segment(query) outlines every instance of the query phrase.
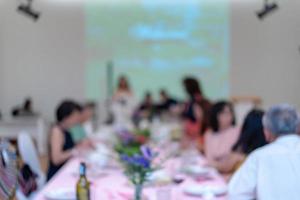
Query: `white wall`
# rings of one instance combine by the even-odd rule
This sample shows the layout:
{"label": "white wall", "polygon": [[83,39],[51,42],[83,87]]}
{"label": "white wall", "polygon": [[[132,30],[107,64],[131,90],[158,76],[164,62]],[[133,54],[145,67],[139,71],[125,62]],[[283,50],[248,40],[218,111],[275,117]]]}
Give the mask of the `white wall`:
{"label": "white wall", "polygon": [[[38,0],[34,6],[44,14],[36,24],[16,12],[16,1],[6,0],[4,4],[0,4],[0,18],[0,109],[9,112],[11,107],[21,102],[26,95],[34,98],[36,109],[41,111],[48,118],[52,119],[55,106],[60,100],[66,97],[80,99],[84,98],[85,77],[84,73],[86,53],[84,43],[84,13],[83,4],[78,3],[74,5],[57,3],[62,1]],[[261,22],[254,16],[254,11],[260,8],[262,0],[236,0],[232,0],[231,5],[231,94],[236,95],[257,95],[262,97],[266,105],[282,102],[288,102],[300,106],[300,93],[297,88],[300,84],[300,54],[297,50],[300,43],[300,0],[284,0],[280,3],[281,9]]]}
{"label": "white wall", "polygon": [[16,1],[8,1],[4,2],[3,16],[4,16],[0,31],[2,35],[1,41],[2,53],[1,78],[3,86],[1,94],[2,101],[0,106],[6,112],[10,112],[11,107],[22,102],[25,96],[31,96],[34,100],[35,107],[49,118],[53,117],[54,109],[57,103],[62,99],[67,97],[72,98],[82,99],[84,95],[84,70],[85,62],[84,39],[84,11],[78,3],[76,6],[64,6],[60,4],[50,3],[46,1],[36,1],[35,8],[43,12],[41,19],[36,23],[16,12]]}
{"label": "white wall", "polygon": [[2,34],[1,27],[3,27],[3,7],[4,9],[3,3],[4,2],[0,1],[0,112],[1,112],[3,97],[3,93],[2,95],[3,89],[3,78],[2,80],[3,73],[2,68],[3,70],[2,53],[3,55],[2,51],[2,47],[3,48],[1,44],[2,44],[2,38],[3,40]]}
{"label": "white wall", "polygon": [[261,0],[253,0],[248,2],[242,1],[235,1],[231,3],[231,62],[232,66],[231,89],[232,94],[237,95],[245,95],[249,94],[262,96],[266,106],[282,102],[287,102],[295,105],[300,109],[300,94],[299,90],[300,82],[300,53],[298,49],[300,44],[300,1],[294,0],[286,0],[278,1],[281,8],[263,21],[259,21],[254,15],[254,11],[258,10],[262,7]]}

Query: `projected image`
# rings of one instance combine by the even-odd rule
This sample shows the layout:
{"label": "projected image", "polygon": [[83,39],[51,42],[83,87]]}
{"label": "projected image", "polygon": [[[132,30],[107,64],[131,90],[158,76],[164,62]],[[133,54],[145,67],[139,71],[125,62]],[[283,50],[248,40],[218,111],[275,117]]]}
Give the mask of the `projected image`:
{"label": "projected image", "polygon": [[139,97],[143,96],[145,90],[149,90],[156,94],[160,88],[167,88],[172,95],[183,98],[185,94],[181,85],[182,78],[186,75],[192,75],[198,77],[202,82],[204,90],[208,97],[214,99],[228,96],[229,73],[228,54],[229,49],[228,44],[229,40],[228,31],[228,2],[223,0],[213,4],[208,0],[186,0],[182,3],[173,3],[176,1],[138,0],[119,4],[120,0],[113,3],[103,0],[98,3],[87,3],[86,10],[86,35],[88,54],[86,78],[86,87],[87,97],[95,99],[106,98],[106,66],[110,61],[113,66],[113,72],[114,84],[120,74],[128,75],[135,95]]}

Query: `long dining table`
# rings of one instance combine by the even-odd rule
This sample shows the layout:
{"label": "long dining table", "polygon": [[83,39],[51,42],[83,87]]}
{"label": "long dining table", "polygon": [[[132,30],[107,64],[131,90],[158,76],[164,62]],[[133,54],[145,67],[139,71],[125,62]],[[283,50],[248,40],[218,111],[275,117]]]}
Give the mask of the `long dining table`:
{"label": "long dining table", "polygon": [[[195,186],[204,188],[209,187],[226,188],[226,182],[222,176],[215,170],[206,166],[206,158],[200,154],[187,154],[183,156],[174,155],[165,160],[161,166],[160,173],[153,172],[159,174],[162,180],[144,185],[143,194],[147,200],[193,200],[197,199],[208,200],[226,200],[227,198],[226,192],[221,195],[196,195],[187,194],[186,190]],[[59,171],[35,196],[34,200],[48,200],[47,194],[64,189],[71,191],[75,194],[76,183],[79,177],[78,172],[80,162],[87,162],[88,168],[90,167],[92,172],[87,174],[87,178],[91,183],[90,187],[91,195],[91,200],[133,200],[134,187],[129,182],[127,178],[124,174],[121,165],[114,161],[115,164],[97,168],[97,165],[93,164],[87,157],[82,156],[70,159]],[[190,166],[194,166],[206,169],[209,173],[204,176],[196,176],[192,174],[184,173],[179,170],[186,163],[191,162]],[[179,175],[183,181],[179,183],[172,181],[174,177]],[[159,150],[163,149],[165,151],[172,148],[164,147]],[[169,176],[170,180],[166,182],[166,174]]]}

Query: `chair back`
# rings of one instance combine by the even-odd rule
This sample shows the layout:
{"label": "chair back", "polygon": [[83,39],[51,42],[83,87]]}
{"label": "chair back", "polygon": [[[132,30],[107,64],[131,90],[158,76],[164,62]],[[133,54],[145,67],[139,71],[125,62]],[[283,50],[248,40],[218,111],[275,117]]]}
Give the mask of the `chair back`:
{"label": "chair back", "polygon": [[237,125],[242,125],[244,119],[248,113],[248,112],[254,108],[260,107],[262,103],[262,102],[261,98],[254,96],[234,96],[236,97],[232,97],[231,100],[233,103],[234,108],[236,116]]}
{"label": "chair back", "polygon": [[27,164],[28,164],[32,171],[38,175],[37,184],[38,182],[38,187],[40,188],[44,185],[46,180],[45,175],[41,168],[37,151],[32,139],[29,134],[23,131],[23,132],[20,133],[18,137],[18,147],[20,155],[23,161]]}

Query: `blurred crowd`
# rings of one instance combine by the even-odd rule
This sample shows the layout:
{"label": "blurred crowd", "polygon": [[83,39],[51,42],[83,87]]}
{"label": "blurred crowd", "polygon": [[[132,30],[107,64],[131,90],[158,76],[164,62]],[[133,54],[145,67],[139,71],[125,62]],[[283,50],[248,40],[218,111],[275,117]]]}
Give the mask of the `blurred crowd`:
{"label": "blurred crowd", "polygon": [[[115,126],[125,127],[138,126],[145,121],[149,123],[156,120],[176,119],[183,128],[183,134],[180,140],[181,148],[187,148],[194,145],[206,158],[209,166],[215,168],[229,180],[229,195],[234,199],[276,199],[276,195],[283,194],[272,190],[283,186],[279,181],[289,179],[292,184],[288,186],[295,189],[300,185],[296,178],[300,178],[300,160],[298,156],[300,151],[299,126],[299,117],[296,109],[289,105],[283,104],[274,106],[265,112],[258,108],[253,108],[246,116],[240,127],[236,123],[234,107],[230,101],[224,100],[213,102],[206,97],[198,80],[193,77],[185,77],[182,82],[188,98],[184,100],[175,99],[166,89],[159,90],[159,101],[155,101],[151,93],[146,92],[141,102],[137,102],[128,80],[125,76],[120,76],[116,90],[110,101],[108,123]],[[95,114],[95,103],[80,104],[72,100],[65,100],[58,105],[56,112],[56,123],[51,127],[49,137],[49,167],[46,180],[50,180],[53,176],[68,160],[84,151],[95,148],[93,141],[89,137],[92,133],[92,119]],[[24,110],[16,109],[13,114],[31,113],[31,100],[25,101]],[[24,184],[28,194],[37,186],[31,183],[29,188]],[[296,199],[294,195],[298,194],[300,190],[286,195],[291,197],[285,199]],[[32,171],[23,166],[22,170]],[[34,177],[34,173],[29,173],[30,177]],[[32,181],[27,176],[27,181]],[[234,174],[233,178],[229,178]]]}

